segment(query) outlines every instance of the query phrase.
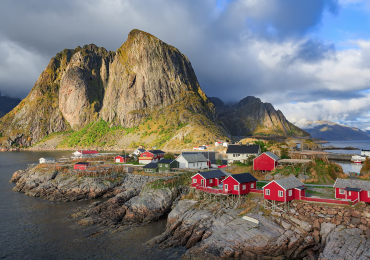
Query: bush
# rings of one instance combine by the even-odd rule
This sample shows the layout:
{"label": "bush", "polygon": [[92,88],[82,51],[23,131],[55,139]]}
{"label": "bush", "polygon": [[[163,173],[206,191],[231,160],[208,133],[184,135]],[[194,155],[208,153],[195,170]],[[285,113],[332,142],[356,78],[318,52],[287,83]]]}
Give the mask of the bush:
{"label": "bush", "polygon": [[222,160],[221,159],[217,159],[216,161],[216,165],[222,165]]}
{"label": "bush", "polygon": [[171,160],[175,159],[175,158],[174,154],[170,153],[166,153],[164,156],[164,159],[173,159]]}
{"label": "bush", "polygon": [[266,147],[265,143],[262,141],[254,141],[255,146],[256,145],[259,145],[261,150],[261,153],[267,152],[268,150]]}

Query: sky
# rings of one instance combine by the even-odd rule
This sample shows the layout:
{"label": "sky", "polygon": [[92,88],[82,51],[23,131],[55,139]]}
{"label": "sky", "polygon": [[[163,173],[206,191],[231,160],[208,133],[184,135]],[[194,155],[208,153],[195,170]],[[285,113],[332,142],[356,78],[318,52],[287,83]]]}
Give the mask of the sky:
{"label": "sky", "polygon": [[3,95],[25,98],[41,73],[55,54],[67,48],[73,49],[78,46],[93,43],[108,50],[116,50],[126,41],[128,33],[133,29],[139,29],[150,33],[167,43],[176,47],[190,59],[201,87],[209,97],[219,97],[226,103],[236,102],[247,96],[255,96],[281,110],[289,120],[299,126],[303,126],[307,121],[328,120],[363,129],[370,129],[370,0],[157,0],[16,0],[2,0],[0,12],[0,90]]}

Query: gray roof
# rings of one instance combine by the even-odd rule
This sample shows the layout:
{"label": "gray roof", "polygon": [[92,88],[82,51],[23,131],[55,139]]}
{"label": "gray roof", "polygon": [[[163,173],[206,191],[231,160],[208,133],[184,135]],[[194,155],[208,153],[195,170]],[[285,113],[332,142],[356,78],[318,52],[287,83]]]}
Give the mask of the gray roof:
{"label": "gray roof", "polygon": [[185,159],[188,163],[199,162],[206,162],[209,160],[202,154],[181,154],[181,156],[185,158]]}
{"label": "gray roof", "polygon": [[276,184],[277,183],[282,187],[287,190],[290,189],[299,187],[305,184],[297,178],[295,177],[288,177],[283,179],[275,180]]}
{"label": "gray roof", "polygon": [[271,152],[268,151],[264,153],[276,161],[280,160],[281,158],[275,154]]}
{"label": "gray roof", "polygon": [[366,191],[370,191],[370,181],[357,180],[353,179],[340,179],[338,178],[335,183],[333,187],[336,188],[352,188],[361,189]]}

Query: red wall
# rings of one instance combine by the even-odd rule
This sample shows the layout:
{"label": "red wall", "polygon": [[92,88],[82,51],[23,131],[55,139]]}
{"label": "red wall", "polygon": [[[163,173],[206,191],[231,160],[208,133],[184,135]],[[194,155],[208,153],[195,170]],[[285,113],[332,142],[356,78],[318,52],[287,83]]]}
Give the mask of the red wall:
{"label": "red wall", "polygon": [[[253,183],[254,185],[254,189],[256,189],[256,182],[257,181],[244,183],[239,184],[236,180],[231,177],[227,177],[223,182],[224,186],[224,191],[225,189],[225,184],[229,185],[228,186],[228,190],[232,190],[232,194],[239,195],[248,194],[250,191],[252,182]],[[239,190],[234,190],[234,185],[238,185],[239,186]],[[243,185],[245,185],[245,189],[243,189]]]}
{"label": "red wall", "polygon": [[117,158],[118,160],[119,158],[120,162],[122,162],[122,163],[127,161],[127,158],[124,158],[120,156],[116,156],[115,159],[115,163]]}
{"label": "red wall", "polygon": [[86,166],[90,166],[90,164],[86,165],[84,164],[78,165],[80,164],[75,164],[74,167],[75,170],[79,169],[80,170],[84,170],[88,167]]}
{"label": "red wall", "polygon": [[[353,191],[346,191],[347,193],[347,199],[351,199],[349,200],[353,201],[357,199],[359,199],[359,192]],[[350,194],[352,195],[349,195]]]}
{"label": "red wall", "polygon": [[271,171],[276,167],[277,163],[276,161],[267,155],[265,154],[261,154],[261,155],[254,159],[253,164],[254,170],[269,171]]}
{"label": "red wall", "polygon": [[[285,200],[285,190],[276,183],[277,182],[272,181],[264,187],[264,199],[279,201],[284,202]],[[283,197],[278,197],[278,192],[279,190],[283,191]],[[266,189],[269,189],[270,191],[270,195],[266,195]]]}
{"label": "red wall", "polygon": [[346,195],[344,194],[339,194],[339,190],[341,190],[339,188],[335,188],[335,198],[341,199],[345,199],[346,197]]}
{"label": "red wall", "polygon": [[[217,178],[207,179],[207,180],[202,177],[202,176],[198,174],[193,177],[192,178],[192,186],[197,186],[197,185],[205,187],[210,187],[217,186],[221,183],[220,182]],[[201,181],[203,178],[204,182],[205,185],[201,185]],[[196,179],[197,181],[197,183],[194,183],[193,180]],[[212,179],[212,184],[211,182]]]}
{"label": "red wall", "polygon": [[360,192],[360,201],[362,201],[370,203],[370,198],[368,196],[368,191],[364,191],[364,190]]}

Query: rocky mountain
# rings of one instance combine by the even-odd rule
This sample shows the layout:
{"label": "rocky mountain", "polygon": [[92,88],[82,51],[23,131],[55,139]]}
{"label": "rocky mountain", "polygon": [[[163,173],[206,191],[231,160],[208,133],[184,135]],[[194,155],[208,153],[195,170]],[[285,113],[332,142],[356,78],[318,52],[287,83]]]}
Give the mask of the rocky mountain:
{"label": "rocky mountain", "polygon": [[41,74],[28,96],[9,113],[0,120],[0,130],[2,136],[0,143],[3,147],[16,146],[31,146],[43,139],[51,138],[56,133],[63,133],[63,141],[58,145],[70,147],[98,146],[115,147],[132,144],[133,147],[139,143],[163,146],[167,144],[202,143],[230,137],[228,132],[220,125],[213,105],[201,89],[189,60],[176,48],[167,44],[150,34],[139,30],[131,30],[126,41],[115,53],[92,44],[72,50],[67,49],[57,54]]}
{"label": "rocky mountain", "polygon": [[305,126],[301,127],[306,131],[311,134],[311,137],[324,140],[330,141],[359,140],[370,140],[370,134],[366,132],[354,127],[350,127],[342,125],[328,121],[324,120],[322,121],[314,121],[316,122],[310,121]]}
{"label": "rocky mountain", "polygon": [[308,136],[309,134],[288,121],[280,110],[276,111],[271,103],[264,103],[258,98],[252,96],[248,96],[235,104],[229,105],[225,105],[223,101],[215,97],[209,97],[210,101],[214,104],[219,115],[222,121],[233,136],[245,136],[250,135],[263,136],[267,135],[290,136]]}
{"label": "rocky mountain", "polygon": [[18,98],[13,98],[6,96],[2,96],[0,91],[0,118],[4,116],[5,114],[9,112],[21,102],[22,101]]}

